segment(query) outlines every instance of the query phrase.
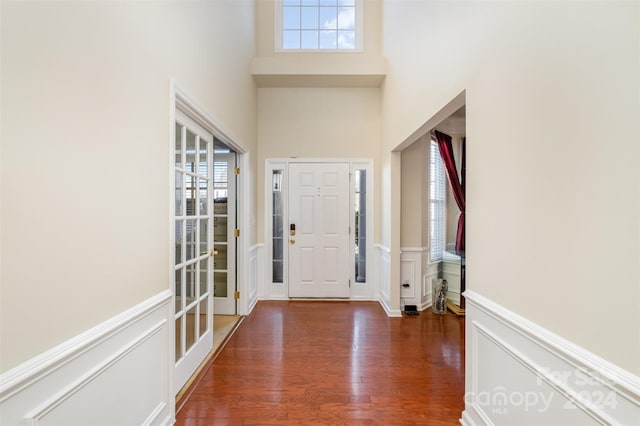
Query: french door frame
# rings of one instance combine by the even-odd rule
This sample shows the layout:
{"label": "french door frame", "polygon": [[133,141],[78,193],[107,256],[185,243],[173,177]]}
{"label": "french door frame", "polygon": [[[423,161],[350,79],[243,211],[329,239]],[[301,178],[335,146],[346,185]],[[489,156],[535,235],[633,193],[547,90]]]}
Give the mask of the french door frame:
{"label": "french door frame", "polygon": [[[349,300],[378,300],[379,296],[373,262],[374,246],[373,242],[374,234],[374,163],[372,159],[329,158],[270,158],[265,160],[264,195],[264,201],[265,281],[265,287],[262,292],[264,298],[272,300],[289,300],[289,267],[288,260],[289,256],[288,241],[289,237],[288,192],[289,165],[293,163],[348,163],[351,178],[349,184],[349,209],[351,231],[349,237],[349,247],[355,247],[355,193],[353,175],[356,170],[366,170],[366,209],[367,213],[366,236],[366,282],[356,282],[355,271],[355,250],[349,250],[349,266],[350,293]],[[273,251],[273,222],[272,177],[275,170],[282,170],[281,187],[283,203],[283,276],[282,283],[273,281],[272,267]]]}
{"label": "french door frame", "polygon": [[[236,183],[237,213],[237,227],[241,230],[240,235],[236,240],[237,257],[236,262],[238,272],[236,276],[237,288],[241,295],[237,305],[237,313],[243,315],[247,313],[248,307],[246,287],[247,255],[248,248],[247,236],[249,228],[246,206],[250,205],[247,187],[246,173],[241,172],[248,170],[247,152],[228,131],[208,114],[205,109],[188,94],[175,80],[170,80],[169,139],[169,154],[168,172],[169,178],[168,193],[169,205],[168,230],[169,236],[168,249],[170,261],[167,266],[168,281],[174,294],[173,309],[175,309],[175,271],[173,261],[175,257],[175,234],[174,230],[175,194],[175,174],[174,169],[175,129],[178,110],[237,153],[237,164],[241,171]],[[172,324],[169,328],[170,332],[167,359],[170,365],[171,376],[169,386],[173,396],[176,385],[175,368],[175,328]],[[174,403],[171,410],[175,410]]]}
{"label": "french door frame", "polygon": [[[210,205],[213,191],[213,173],[214,137],[182,112],[176,112],[176,144],[181,144],[172,151],[176,160],[175,175],[180,177],[181,184],[176,185],[176,200],[179,192],[180,203],[174,213],[176,243],[173,247],[181,247],[173,260],[176,279],[171,283],[174,290],[174,317],[176,337],[176,351],[180,356],[175,365],[176,383],[178,388],[182,386],[200,363],[213,348],[213,313],[212,280],[213,276],[211,254],[213,250],[213,212]],[[187,150],[189,133],[192,135],[192,152],[191,159]],[[204,190],[204,200],[200,200]]]}

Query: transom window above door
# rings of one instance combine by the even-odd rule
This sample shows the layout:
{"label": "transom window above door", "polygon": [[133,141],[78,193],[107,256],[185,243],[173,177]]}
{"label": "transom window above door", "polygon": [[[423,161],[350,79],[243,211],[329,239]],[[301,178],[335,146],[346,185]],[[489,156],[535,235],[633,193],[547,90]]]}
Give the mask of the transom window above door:
{"label": "transom window above door", "polygon": [[361,0],[279,0],[277,4],[276,25],[278,35],[276,49],[283,51],[352,51],[361,49]]}

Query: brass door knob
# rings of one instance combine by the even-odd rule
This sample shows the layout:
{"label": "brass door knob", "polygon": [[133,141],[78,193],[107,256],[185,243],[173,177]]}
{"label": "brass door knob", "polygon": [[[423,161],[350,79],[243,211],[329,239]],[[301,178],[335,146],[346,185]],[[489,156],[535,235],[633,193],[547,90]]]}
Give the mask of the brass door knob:
{"label": "brass door knob", "polygon": [[295,244],[295,239],[290,239],[290,244]]}

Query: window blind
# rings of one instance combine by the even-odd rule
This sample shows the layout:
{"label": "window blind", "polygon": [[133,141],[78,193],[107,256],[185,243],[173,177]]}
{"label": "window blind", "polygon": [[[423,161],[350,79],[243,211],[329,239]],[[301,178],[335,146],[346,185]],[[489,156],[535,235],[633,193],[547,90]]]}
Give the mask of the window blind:
{"label": "window blind", "polygon": [[445,247],[445,231],[446,209],[446,180],[444,168],[437,143],[432,140],[430,146],[429,184],[430,208],[429,216],[430,226],[430,256],[432,261],[442,260]]}

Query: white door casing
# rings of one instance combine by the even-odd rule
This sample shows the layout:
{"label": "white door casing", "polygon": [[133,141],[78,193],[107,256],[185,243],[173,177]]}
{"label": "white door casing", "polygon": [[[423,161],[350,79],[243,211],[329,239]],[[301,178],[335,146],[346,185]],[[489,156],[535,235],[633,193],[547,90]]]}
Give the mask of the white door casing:
{"label": "white door casing", "polygon": [[289,235],[289,297],[310,298],[346,298],[350,296],[349,282],[350,278],[349,269],[350,262],[349,239],[349,203],[349,163],[291,163],[289,167],[289,230],[295,225],[295,235]]}

